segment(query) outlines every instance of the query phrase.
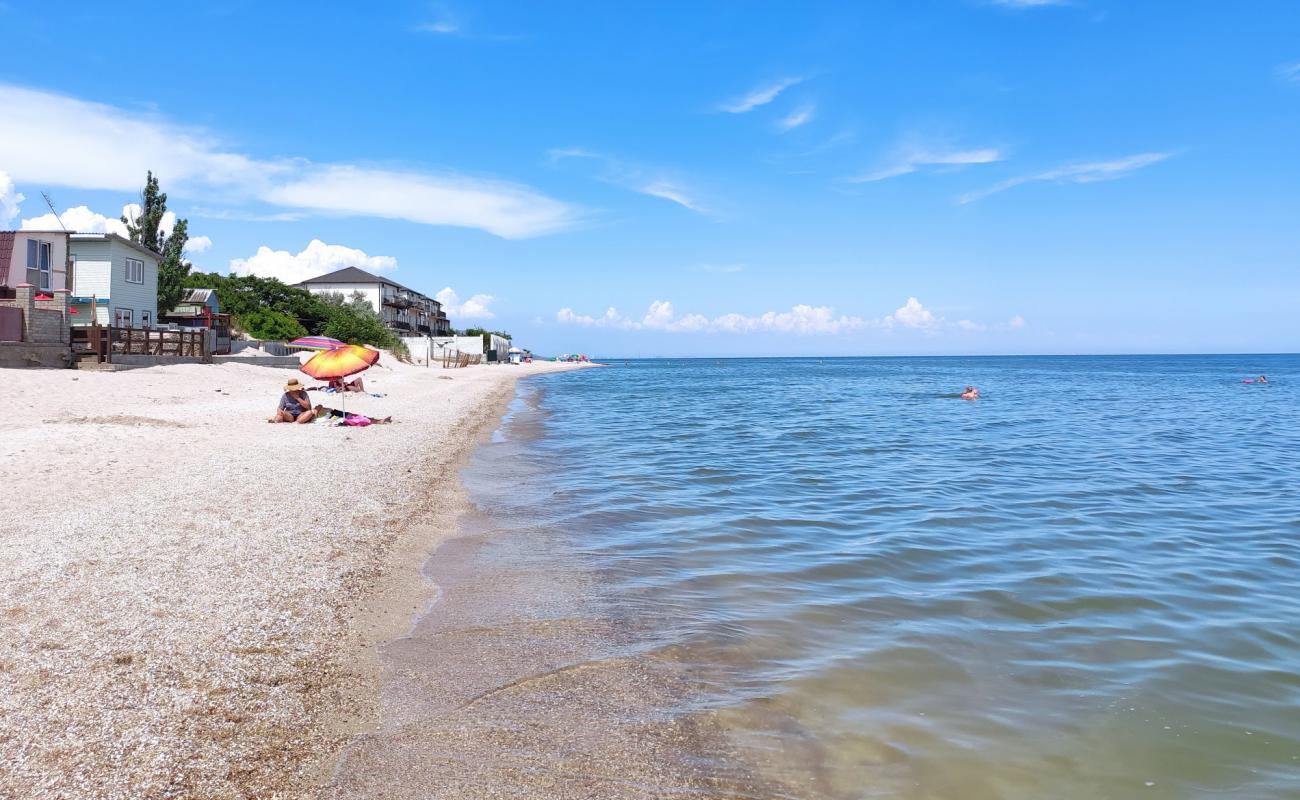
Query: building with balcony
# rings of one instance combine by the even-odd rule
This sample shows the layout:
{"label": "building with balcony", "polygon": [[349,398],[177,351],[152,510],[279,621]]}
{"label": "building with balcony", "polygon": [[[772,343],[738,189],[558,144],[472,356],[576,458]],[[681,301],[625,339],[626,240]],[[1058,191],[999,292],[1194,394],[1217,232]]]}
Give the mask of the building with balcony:
{"label": "building with balcony", "polygon": [[451,324],[438,301],[386,278],[379,277],[354,267],[348,267],[295,284],[316,294],[338,293],[349,299],[356,293],[360,293],[379,314],[384,325],[400,336],[445,336],[450,334]]}

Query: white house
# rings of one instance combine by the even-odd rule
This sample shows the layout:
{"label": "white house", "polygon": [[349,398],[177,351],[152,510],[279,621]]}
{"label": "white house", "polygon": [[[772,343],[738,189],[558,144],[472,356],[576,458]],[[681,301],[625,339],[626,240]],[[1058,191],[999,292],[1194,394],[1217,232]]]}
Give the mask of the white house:
{"label": "white house", "polygon": [[151,328],[157,323],[157,290],[159,255],[139,244],[116,234],[106,233],[72,233],[69,238],[69,248],[74,267],[71,305],[74,310],[73,325],[88,325],[97,320],[100,325],[112,325],[116,327]]}
{"label": "white house", "polygon": [[444,336],[450,334],[450,323],[440,303],[432,298],[387,279],[379,277],[354,267],[348,267],[295,284],[316,294],[337,293],[350,300],[354,292],[360,292],[379,315],[384,325],[401,336]]}

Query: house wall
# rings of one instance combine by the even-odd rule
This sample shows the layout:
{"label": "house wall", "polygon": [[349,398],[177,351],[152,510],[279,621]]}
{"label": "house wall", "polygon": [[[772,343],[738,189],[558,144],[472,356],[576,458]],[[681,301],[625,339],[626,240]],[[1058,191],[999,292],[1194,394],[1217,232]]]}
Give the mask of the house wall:
{"label": "house wall", "polygon": [[[100,325],[112,325],[116,319],[118,308],[130,309],[132,313],[132,327],[142,327],[142,312],[148,312],[152,325],[157,328],[157,293],[158,259],[156,255],[144,253],[120,241],[113,239],[73,240],[71,248],[75,261],[73,295],[77,297],[96,297],[109,300],[108,304],[96,307],[96,318]],[[143,283],[131,283],[126,280],[126,258],[134,258],[143,261]],[[91,320],[86,307],[78,306],[77,324],[89,324]]]}
{"label": "house wall", "polygon": [[[68,289],[67,270],[69,247],[67,234],[62,232],[26,231],[16,231],[8,267],[8,277],[5,283],[12,288],[28,282],[27,263],[27,241],[32,240],[49,242],[51,246],[51,266],[50,283],[48,287],[37,286],[38,290]],[[36,286],[36,281],[31,282]]]}

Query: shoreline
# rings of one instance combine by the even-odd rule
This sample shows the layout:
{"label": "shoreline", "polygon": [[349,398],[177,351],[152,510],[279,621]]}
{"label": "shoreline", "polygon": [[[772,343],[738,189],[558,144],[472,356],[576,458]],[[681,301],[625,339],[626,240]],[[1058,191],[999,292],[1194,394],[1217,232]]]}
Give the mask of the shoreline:
{"label": "shoreline", "polygon": [[267,424],[263,421],[292,371],[240,364],[166,366],[108,374],[62,370],[4,370],[3,378],[17,399],[0,452],[5,528],[0,540],[0,760],[0,796],[315,797],[349,739],[377,719],[377,644],[409,624],[434,595],[419,570],[433,547],[451,533],[466,500],[455,470],[497,424],[519,378],[577,367],[549,362],[442,370],[386,362],[366,374],[368,388],[388,396],[348,398],[348,410],[395,418],[398,424],[357,429]]}

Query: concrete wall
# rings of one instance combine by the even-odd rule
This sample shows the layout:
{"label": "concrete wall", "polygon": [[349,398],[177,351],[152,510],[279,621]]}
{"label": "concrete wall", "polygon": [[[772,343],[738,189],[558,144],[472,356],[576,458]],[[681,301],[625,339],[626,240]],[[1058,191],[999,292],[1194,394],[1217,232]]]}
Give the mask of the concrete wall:
{"label": "concrete wall", "polygon": [[6,342],[0,345],[0,366],[32,366],[65,367],[71,363],[68,305],[69,292],[65,289],[54,290],[52,301],[39,301],[34,299],[39,290],[30,285],[24,284],[16,287],[16,299],[0,301],[0,305],[22,310],[22,342]]}

